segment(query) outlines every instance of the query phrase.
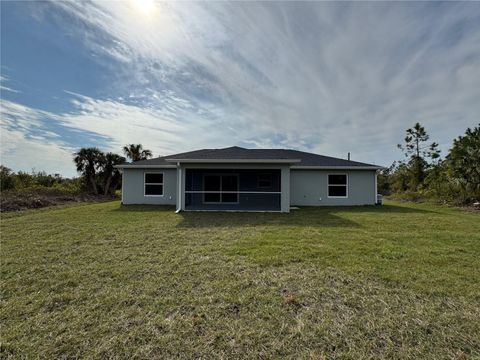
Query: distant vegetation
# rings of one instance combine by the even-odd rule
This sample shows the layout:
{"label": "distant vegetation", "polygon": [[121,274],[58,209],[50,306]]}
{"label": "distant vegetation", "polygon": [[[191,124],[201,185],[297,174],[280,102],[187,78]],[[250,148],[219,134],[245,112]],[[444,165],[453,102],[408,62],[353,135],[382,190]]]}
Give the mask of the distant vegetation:
{"label": "distant vegetation", "polygon": [[[455,205],[471,204],[480,200],[480,126],[466,130],[465,134],[455,139],[447,155],[442,159],[437,142],[432,142],[425,128],[418,123],[411,128],[407,129],[404,143],[397,146],[406,155],[404,160],[394,162],[390,167],[380,172],[378,179],[378,191],[395,199],[414,201],[422,201],[427,200]],[[0,164],[1,211],[40,207],[68,201],[83,201],[87,199],[111,198],[121,186],[121,174],[115,166],[128,160],[133,161],[145,160],[152,157],[152,152],[139,144],[128,144],[122,148],[125,157],[111,152],[104,153],[96,147],[82,148],[74,154],[74,162],[80,177],[71,179],[61,177],[59,174],[51,175],[41,172],[15,172]]]}
{"label": "distant vegetation", "polygon": [[480,200],[480,125],[472,129],[468,128],[464,134],[453,140],[453,144],[445,158],[441,158],[437,143],[429,141],[429,136],[424,128],[418,123],[411,128],[407,129],[404,143],[397,146],[404,152],[405,160],[393,163],[389,168],[382,171],[378,178],[378,189],[380,193],[391,196],[392,198],[417,201],[422,200],[429,200],[456,205],[470,204]]}
{"label": "distant vegetation", "polygon": [[90,198],[83,190],[82,179],[78,178],[70,179],[61,177],[59,174],[51,175],[41,172],[35,172],[29,173],[20,171],[17,173],[6,167],[0,165],[0,186],[1,192],[0,197],[1,211],[13,211],[31,208],[36,208],[76,201],[84,201]]}
{"label": "distant vegetation", "polygon": [[2,191],[15,189],[20,190],[30,188],[36,188],[41,187],[58,189],[63,191],[74,192],[80,191],[81,185],[80,179],[73,179],[63,178],[60,174],[50,175],[44,172],[38,172],[34,171],[30,173],[19,171],[17,174],[10,169],[0,164],[0,188]]}
{"label": "distant vegetation", "polygon": [[112,153],[107,153],[105,154],[97,148],[82,148],[76,154],[75,152],[74,160],[78,172],[82,174],[83,181],[86,189],[97,195],[102,192],[105,195],[113,194],[120,183],[121,176],[118,170],[114,166],[126,162],[125,158],[119,155]]}
{"label": "distant vegetation", "polygon": [[[121,188],[121,174],[114,166],[126,162],[126,157],[113,153],[104,153],[97,148],[82,148],[74,154],[73,160],[80,177],[71,179],[65,178],[58,174],[52,175],[42,172],[33,171],[29,173],[21,171],[15,172],[4,166],[0,165],[1,211],[10,211],[41,207],[75,201],[85,201],[109,199],[115,196],[115,191]],[[123,148],[125,155],[132,161],[146,159],[152,156],[152,151],[143,148],[141,144],[129,144]]]}
{"label": "distant vegetation", "polygon": [[140,144],[130,144],[123,147],[123,151],[126,156],[132,161],[133,161],[145,160],[152,157],[152,153],[151,151],[147,149],[143,149],[143,146]]}

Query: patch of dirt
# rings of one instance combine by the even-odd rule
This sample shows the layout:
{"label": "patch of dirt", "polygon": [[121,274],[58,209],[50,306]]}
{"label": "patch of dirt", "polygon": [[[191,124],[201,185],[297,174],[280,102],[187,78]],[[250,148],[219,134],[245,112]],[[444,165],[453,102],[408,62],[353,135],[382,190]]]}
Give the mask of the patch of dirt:
{"label": "patch of dirt", "polygon": [[20,211],[30,209],[35,209],[65,204],[75,202],[82,202],[101,201],[112,200],[112,196],[94,195],[86,193],[81,193],[75,194],[65,193],[55,189],[47,189],[10,190],[2,191],[0,195],[0,212],[7,212]]}

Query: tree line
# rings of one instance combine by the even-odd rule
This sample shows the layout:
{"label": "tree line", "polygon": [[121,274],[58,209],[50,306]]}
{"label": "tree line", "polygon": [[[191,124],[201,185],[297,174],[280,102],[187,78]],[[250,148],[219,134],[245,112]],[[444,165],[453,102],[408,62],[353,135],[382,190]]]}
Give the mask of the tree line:
{"label": "tree line", "polygon": [[79,179],[71,179],[65,178],[58,174],[51,175],[43,171],[36,171],[34,170],[30,173],[22,171],[15,172],[6,166],[0,165],[0,191],[9,190],[18,190],[38,188],[51,188],[67,193],[76,193],[80,191],[81,185]]}
{"label": "tree line", "polygon": [[388,168],[380,172],[378,179],[378,189],[380,193],[394,197],[410,200],[429,199],[454,204],[467,204],[480,200],[480,124],[472,129],[468,127],[465,133],[454,140],[445,158],[441,159],[441,153],[436,142],[430,142],[430,137],[424,127],[417,123],[411,128],[407,129],[403,144],[397,144],[398,148],[404,153],[405,159],[394,163]]}
{"label": "tree line", "polygon": [[[382,194],[401,199],[410,200],[428,199],[453,204],[466,204],[480,201],[480,124],[472,129],[468,128],[464,134],[454,139],[447,155],[443,158],[436,142],[432,142],[429,135],[424,127],[417,123],[413,127],[406,130],[404,142],[397,147],[404,153],[404,159],[393,163],[390,167],[381,171],[378,177],[378,191]],[[114,166],[126,162],[127,158],[132,162],[152,158],[152,152],[139,144],[129,144],[122,148],[124,156],[110,152],[105,153],[95,147],[82,148],[74,154],[74,162],[81,177],[77,179],[66,179],[58,175],[48,175],[44,172],[36,172],[28,173],[20,171],[16,173],[6,167],[0,165],[0,190],[35,188],[35,187],[52,188],[71,193],[85,191],[95,194],[112,195],[121,187],[121,174]]]}
{"label": "tree line", "polygon": [[34,170],[30,173],[21,171],[15,172],[0,164],[0,190],[52,189],[57,190],[63,193],[80,193],[85,192],[97,195],[113,195],[117,189],[121,188],[121,174],[115,166],[126,162],[127,158],[131,161],[135,161],[147,159],[152,157],[152,151],[143,148],[142,144],[128,144],[122,148],[124,156],[110,152],[105,153],[95,147],[82,148],[73,155],[73,160],[76,166],[77,171],[82,175],[78,178],[67,179],[58,174],[51,175],[42,171],[38,172]]}
{"label": "tree line", "polygon": [[[115,190],[118,189],[121,183],[121,176],[119,170],[114,167],[127,161],[125,157],[111,152],[105,153],[95,147],[81,148],[78,152],[74,154],[74,162],[76,166],[77,172],[81,173],[86,187],[88,189],[97,195],[101,192],[105,195],[114,194]],[[152,157],[152,151],[143,148],[142,144],[130,144],[123,147],[123,152],[126,157],[132,161],[144,160]]]}

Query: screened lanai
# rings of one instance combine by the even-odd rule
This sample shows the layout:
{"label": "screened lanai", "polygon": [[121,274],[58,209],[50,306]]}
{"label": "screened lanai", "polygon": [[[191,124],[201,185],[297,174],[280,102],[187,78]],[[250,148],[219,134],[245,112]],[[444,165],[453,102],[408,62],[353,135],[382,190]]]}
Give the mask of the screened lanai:
{"label": "screened lanai", "polygon": [[185,210],[211,210],[266,211],[281,211],[281,169],[185,169]]}

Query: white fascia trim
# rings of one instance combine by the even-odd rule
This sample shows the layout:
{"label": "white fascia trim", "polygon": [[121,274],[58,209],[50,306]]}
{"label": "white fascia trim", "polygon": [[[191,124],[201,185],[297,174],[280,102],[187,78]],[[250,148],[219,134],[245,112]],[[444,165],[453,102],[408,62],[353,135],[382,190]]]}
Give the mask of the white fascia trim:
{"label": "white fascia trim", "polygon": [[113,167],[116,168],[121,169],[128,168],[147,169],[156,169],[173,168],[177,168],[177,165],[117,165]]}
{"label": "white fascia trim", "polygon": [[245,213],[282,213],[282,211],[278,210],[236,210],[216,209],[190,209],[186,209],[183,211],[190,212],[223,212],[240,213],[244,212]]}
{"label": "white fascia trim", "polygon": [[176,213],[180,213],[182,210],[182,199],[183,189],[181,188],[182,180],[182,169],[178,163],[177,172],[177,180],[176,184],[177,190],[177,206]]}
{"label": "white fascia trim", "polygon": [[285,164],[294,163],[298,163],[302,161],[299,159],[176,159],[173,158],[164,160],[168,161],[175,161],[179,163],[228,163],[262,163],[266,164],[277,163],[287,163]]}
{"label": "white fascia trim", "polygon": [[[203,163],[266,163],[264,164],[273,163],[285,163],[300,162],[300,160],[242,160],[202,160],[198,159],[192,160],[187,160],[177,159],[178,163],[182,162]],[[295,165],[291,166],[291,170],[301,170],[305,169],[306,170],[310,169],[313,170],[317,169],[332,170],[380,170],[385,169],[385,167],[377,166],[376,167],[372,166],[371,167],[365,166],[302,166]],[[122,169],[128,168],[147,169],[175,169],[179,165],[117,165],[113,168]]]}
{"label": "white fascia trim", "polygon": [[384,167],[378,166],[293,166],[292,165],[291,170],[301,169],[305,169],[307,170],[309,169],[313,170],[317,169],[328,170],[376,170],[384,169]]}

